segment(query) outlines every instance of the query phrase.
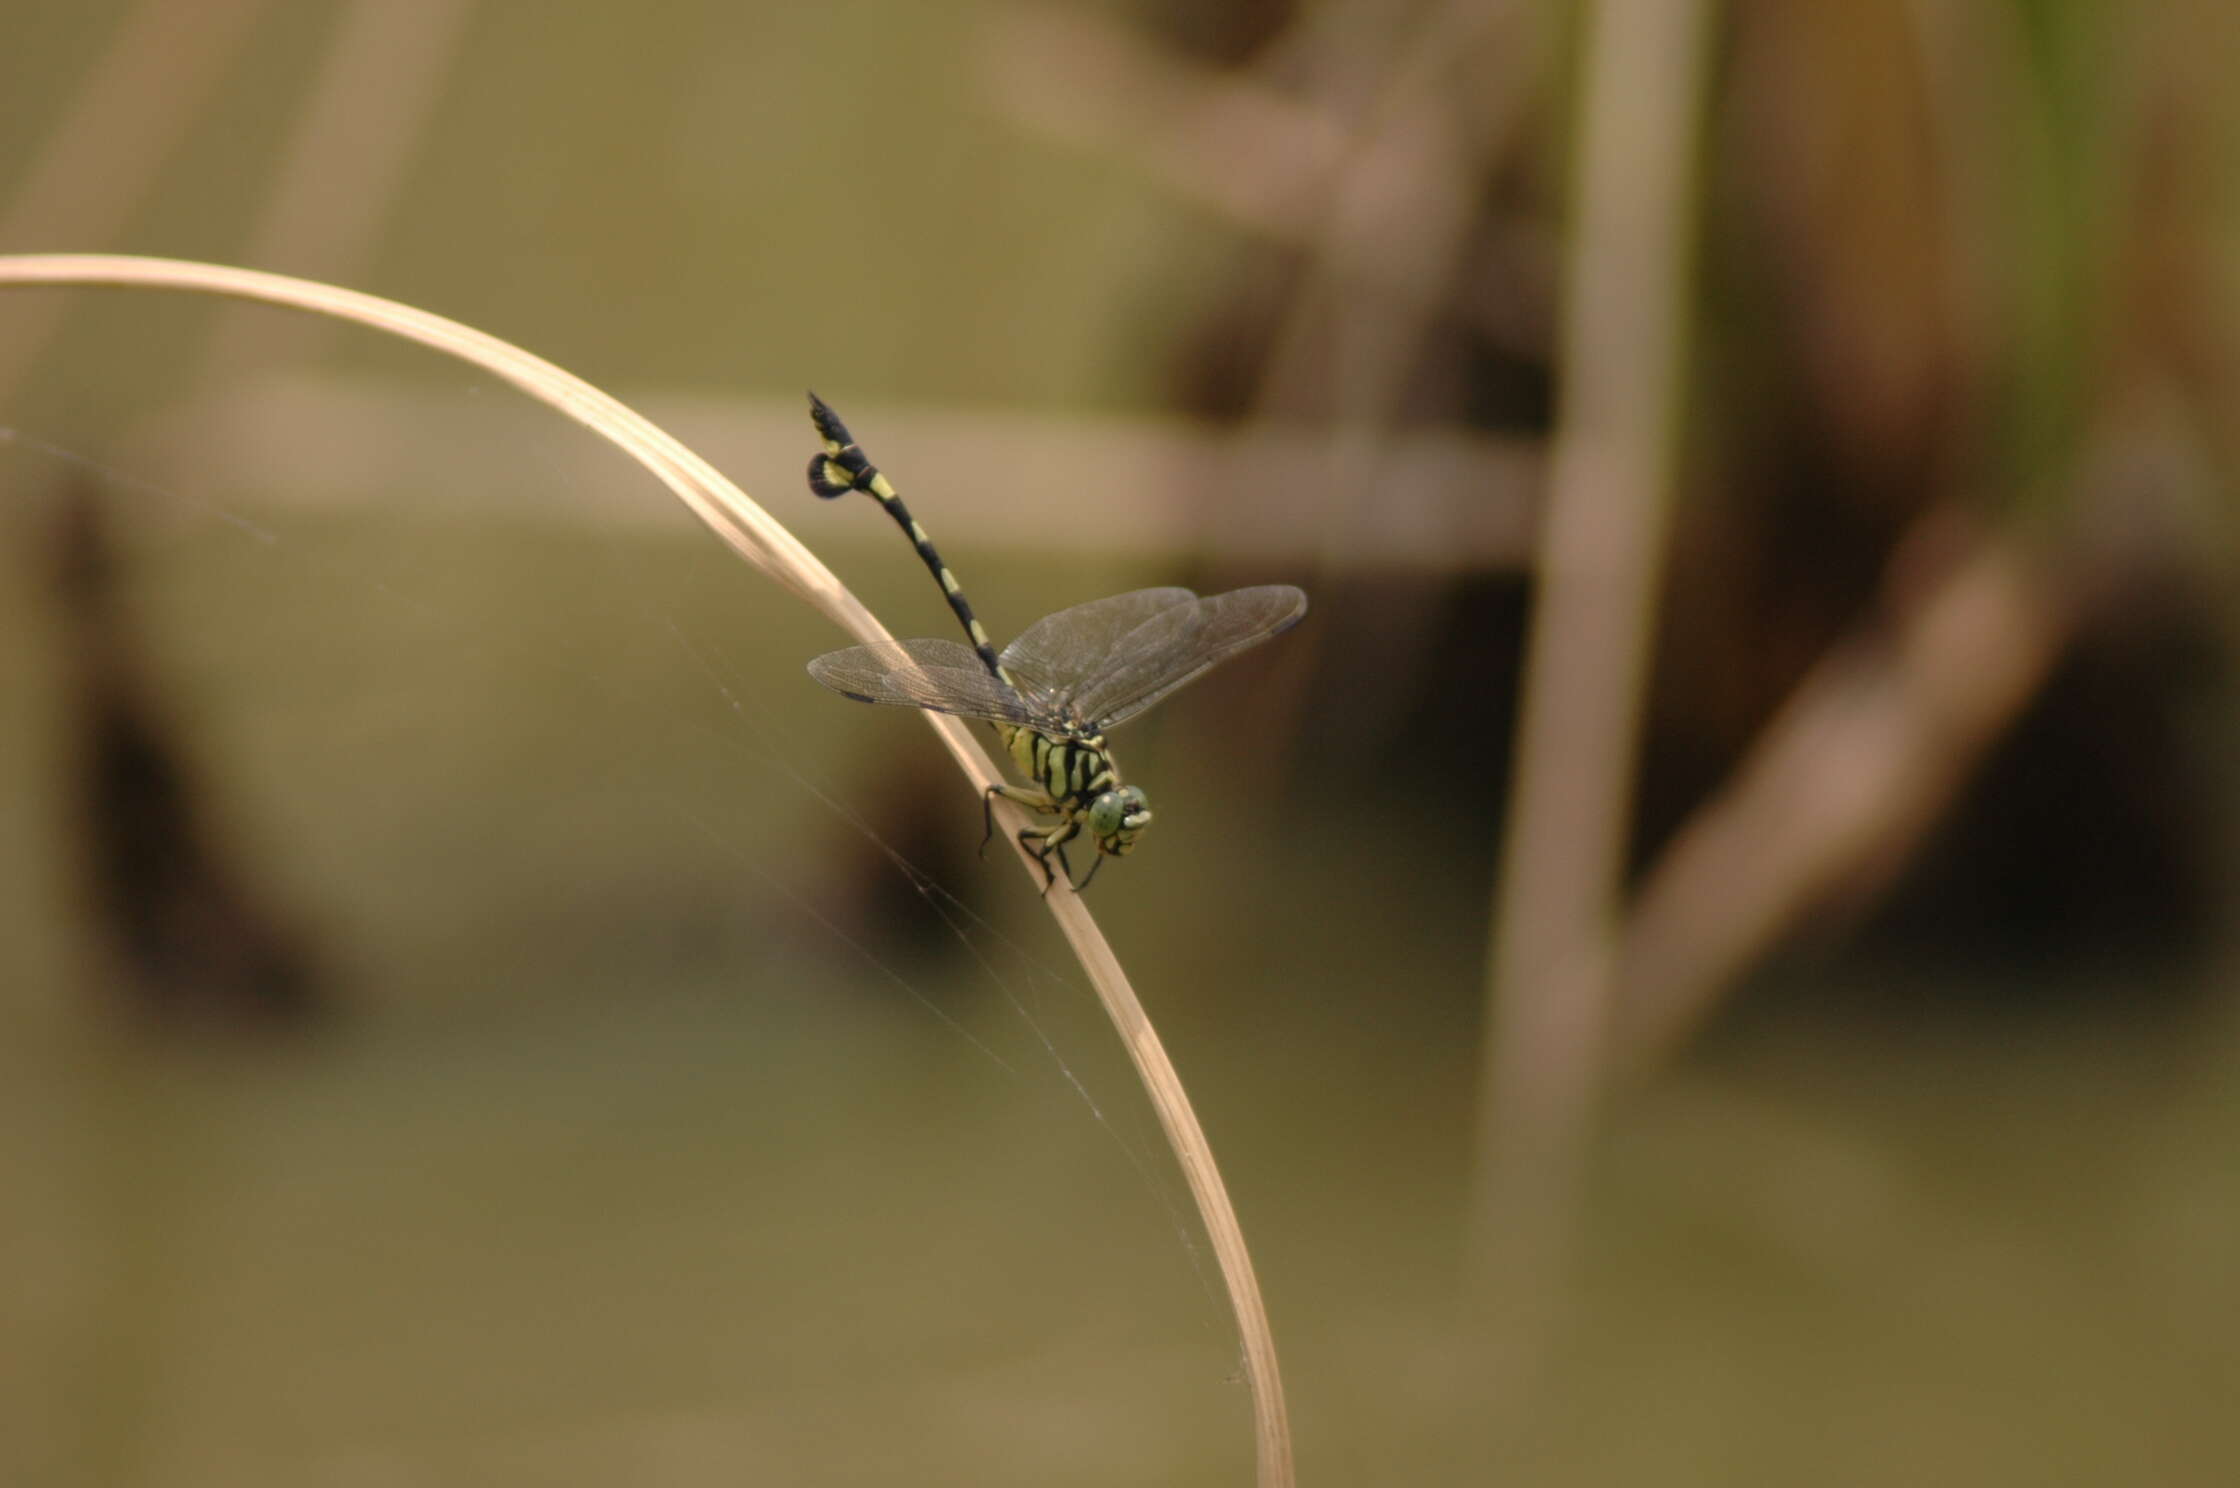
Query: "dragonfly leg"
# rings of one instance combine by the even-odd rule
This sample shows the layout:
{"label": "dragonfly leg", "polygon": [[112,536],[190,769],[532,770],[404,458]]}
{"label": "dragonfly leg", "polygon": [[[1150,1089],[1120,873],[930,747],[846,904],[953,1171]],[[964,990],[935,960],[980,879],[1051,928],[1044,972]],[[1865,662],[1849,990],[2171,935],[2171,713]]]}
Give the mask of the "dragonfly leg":
{"label": "dragonfly leg", "polygon": [[1000,783],[986,788],[983,794],[984,834],[980,849],[982,857],[994,831],[992,805],[994,799],[1000,796],[1039,814],[1052,814],[1056,809],[1056,802],[1046,792]]}
{"label": "dragonfly leg", "polygon": [[1050,846],[1042,829],[1022,829],[1018,836],[1021,846],[1034,856],[1045,871],[1045,895],[1054,885],[1054,872],[1050,864],[1050,855],[1063,850]]}
{"label": "dragonfly leg", "polygon": [[1095,877],[1107,855],[1101,851],[1097,855],[1090,869],[1080,882],[1073,887],[1077,893],[1085,890]]}
{"label": "dragonfly leg", "polygon": [[[1018,837],[1022,846],[1037,857],[1046,872],[1045,895],[1054,887],[1059,869],[1064,870],[1069,886],[1073,883],[1070,865],[1064,851],[1064,844],[1080,832],[1079,823],[1069,819],[1047,828],[1031,828],[1022,830]],[[1056,857],[1058,868],[1054,869],[1051,864],[1052,857]]]}

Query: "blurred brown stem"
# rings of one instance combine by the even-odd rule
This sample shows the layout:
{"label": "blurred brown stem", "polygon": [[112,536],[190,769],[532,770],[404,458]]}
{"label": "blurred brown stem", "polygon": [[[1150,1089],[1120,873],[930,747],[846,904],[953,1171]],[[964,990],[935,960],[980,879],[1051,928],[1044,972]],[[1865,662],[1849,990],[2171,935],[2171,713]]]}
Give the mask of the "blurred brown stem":
{"label": "blurred brown stem", "polygon": [[[1966,781],[1981,756],[2036,692],[2062,649],[2074,620],[2070,608],[2017,537],[1997,534],[1977,540],[1886,620],[1836,646],[1816,664],[1721,792],[1692,816],[1647,876],[1623,935],[1616,1058],[1630,1069],[1651,1065],[1697,1025],[1721,993],[1803,915],[1842,884],[1897,867]],[[1908,552],[1949,548],[1955,515],[1939,510],[1917,521],[1892,568],[1903,575]]]}
{"label": "blurred brown stem", "polygon": [[1655,596],[1660,584],[1694,249],[1694,154],[1711,6],[1686,0],[1608,0],[1589,8],[1561,359],[1562,384],[1527,661],[1513,801],[1494,912],[1471,1283],[1480,1318],[1498,1325],[1495,1390],[1523,1383],[1513,1372],[1537,1354],[1568,1238],[1581,1166],[1605,1078],[1607,1023],[1616,990],[1618,895]]}
{"label": "blurred brown stem", "polygon": [[[355,277],[370,257],[434,116],[438,95],[471,13],[471,0],[350,0],[338,8],[318,64],[312,71],[284,154],[270,177],[269,193],[246,245],[245,257],[255,263],[339,282]],[[252,313],[226,315],[215,330],[201,373],[215,382],[304,360],[334,328],[328,321]]]}
{"label": "blurred brown stem", "polygon": [[[1251,233],[1312,255],[1325,280],[1337,275],[1348,293],[1375,296],[1381,311],[1406,321],[1455,314],[1499,344],[1537,343],[1536,302],[1515,285],[1518,244],[1508,241],[1467,272],[1443,265],[1465,251],[1441,221],[1428,222],[1429,240],[1385,215],[1337,212],[1333,203],[1413,172],[1412,210],[1458,216],[1469,231],[1499,226],[1470,213],[1476,178],[1396,148],[1395,126],[1418,128],[1431,118],[1455,138],[1431,143],[1479,159],[1496,154],[1520,122],[1538,52],[1527,43],[1533,14],[1524,6],[1457,2],[1433,12],[1377,94],[1384,101],[1363,122],[1352,121],[1341,104],[1300,96],[1252,74],[1206,65],[1148,42],[1132,27],[1089,10],[1022,4],[998,8],[990,21],[984,75],[989,97],[1023,128],[1124,161],[1169,191]],[[1471,121],[1455,99],[1490,95],[1510,102]],[[1440,73],[1464,77],[1443,92],[1432,86]]]}
{"label": "blurred brown stem", "polygon": [[[35,156],[24,179],[0,210],[0,252],[55,243],[110,244],[150,192],[157,174],[263,14],[271,0],[141,0],[118,25]],[[8,306],[0,337],[0,399],[14,393],[31,370],[61,321],[66,302],[58,298]]]}

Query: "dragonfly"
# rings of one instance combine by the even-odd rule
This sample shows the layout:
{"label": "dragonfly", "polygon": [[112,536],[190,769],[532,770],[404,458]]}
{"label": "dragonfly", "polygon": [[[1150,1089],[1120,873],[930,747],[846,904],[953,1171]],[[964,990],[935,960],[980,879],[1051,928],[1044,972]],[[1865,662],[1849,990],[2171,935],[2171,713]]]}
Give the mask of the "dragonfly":
{"label": "dragonfly", "polygon": [[[1085,889],[1105,860],[1130,853],[1153,818],[1145,791],[1123,781],[1105,735],[1220,663],[1287,630],[1305,615],[1308,597],[1293,585],[1264,585],[1204,597],[1181,587],[1146,588],[1091,601],[1045,616],[998,653],[947,565],[886,476],[867,458],[837,415],[811,392],[811,417],[824,444],[807,469],[812,492],[830,500],[858,490],[872,496],[903,529],[944,594],[970,643],[934,638],[849,647],[820,656],[807,665],[815,681],[855,701],[933,710],[992,723],[1012,763],[1030,784],[997,783],[984,792],[985,844],[993,835],[992,801],[999,796],[1053,821],[1020,830],[1017,840],[1043,866],[1046,895],[1062,872],[1073,889]],[[1075,884],[1065,848],[1084,839],[1096,850],[1087,876]]]}

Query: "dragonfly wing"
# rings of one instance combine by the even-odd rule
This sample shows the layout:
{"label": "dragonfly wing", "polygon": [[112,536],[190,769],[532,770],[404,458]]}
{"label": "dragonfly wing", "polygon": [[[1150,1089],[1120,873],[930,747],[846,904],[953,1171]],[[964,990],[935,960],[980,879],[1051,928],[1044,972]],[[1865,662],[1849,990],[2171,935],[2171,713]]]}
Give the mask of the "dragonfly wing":
{"label": "dragonfly wing", "polygon": [[822,655],[808,663],[809,674],[824,686],[858,701],[922,708],[996,722],[1030,724],[1032,712],[1016,690],[989,674],[972,648],[947,639],[917,639],[912,641],[852,647]]}
{"label": "dragonfly wing", "polygon": [[1170,607],[1148,618],[1117,644],[1106,670],[1081,677],[1066,700],[1077,715],[1101,731],[1131,719],[1220,662],[1274,637],[1298,622],[1308,609],[1305,593],[1290,585],[1267,585],[1236,590]]}
{"label": "dragonfly wing", "polygon": [[1051,614],[1027,628],[1001,652],[1000,663],[1022,690],[1052,714],[1080,688],[1083,680],[1108,673],[1128,659],[1131,636],[1162,615],[1184,609],[1197,602],[1197,595],[1185,588],[1165,587],[1139,590],[1092,601]]}

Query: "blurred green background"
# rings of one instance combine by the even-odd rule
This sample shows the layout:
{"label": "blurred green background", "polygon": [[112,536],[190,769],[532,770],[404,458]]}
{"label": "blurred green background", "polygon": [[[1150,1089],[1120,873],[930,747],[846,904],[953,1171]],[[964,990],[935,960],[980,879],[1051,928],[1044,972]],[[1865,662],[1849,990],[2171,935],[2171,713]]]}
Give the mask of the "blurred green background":
{"label": "blurred green background", "polygon": [[[1254,1245],[1289,1383],[1303,1481],[1324,1484],[2227,1484],[2240,1474],[2240,1061],[2233,480],[2240,425],[2240,18],[2215,0],[1709,7],[1691,205],[1670,532],[1611,936],[1624,972],[1559,1255],[1489,1262],[1489,1178],[1488,976],[1503,855],[1546,450],[1562,432],[1578,142],[1641,100],[1584,85],[1598,9],[1537,0],[595,6],[515,0],[0,0],[0,253],[103,250],[206,259],[328,279],[446,314],[551,358],[672,427],[802,535],[903,635],[949,625],[920,567],[870,503],[810,499],[804,386],[830,397],[933,532],[1000,641],[1052,609],[1145,583],[1305,585],[1306,625],[1170,701],[1115,741],[1159,825],[1089,896],[1192,1089]],[[1252,1474],[1248,1396],[1214,1266],[1128,1066],[1021,871],[977,846],[979,808],[916,719],[842,703],[801,670],[842,636],[727,552],[642,471],[491,379],[359,331],[170,295],[7,288],[0,309],[0,1482],[63,1485],[1237,1483]],[[1470,1298],[1535,1293],[1530,1319]]]}

